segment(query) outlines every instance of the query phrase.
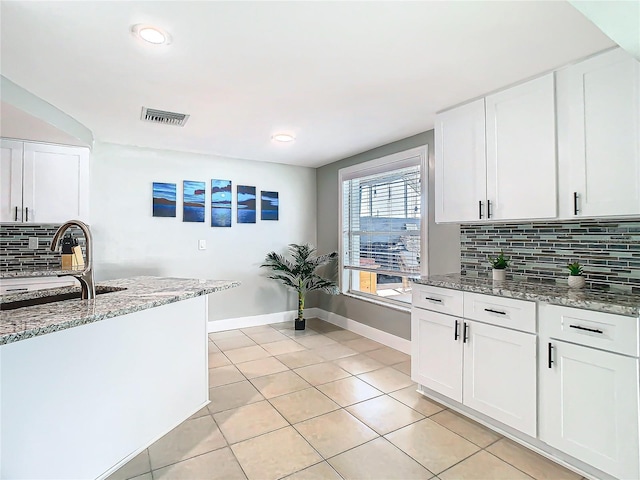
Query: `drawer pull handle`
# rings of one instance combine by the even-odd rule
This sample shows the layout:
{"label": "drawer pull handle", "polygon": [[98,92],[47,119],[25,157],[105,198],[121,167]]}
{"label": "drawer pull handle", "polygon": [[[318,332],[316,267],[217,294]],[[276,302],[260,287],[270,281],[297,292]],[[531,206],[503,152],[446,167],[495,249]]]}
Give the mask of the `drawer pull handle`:
{"label": "drawer pull handle", "polygon": [[29,289],[27,288],[9,288],[5,290],[8,292],[15,291],[26,291]]}
{"label": "drawer pull handle", "polygon": [[440,299],[428,297],[425,297],[425,300],[431,301],[433,302],[442,303],[442,300]]}
{"label": "drawer pull handle", "polygon": [[488,312],[489,312],[502,315],[506,315],[506,312],[496,310],[485,308],[484,310]]}
{"label": "drawer pull handle", "polygon": [[550,369],[552,368],[552,364],[554,363],[552,359],[552,351],[554,347],[553,347],[552,343],[549,342],[548,345],[548,368]]}
{"label": "drawer pull handle", "polygon": [[466,343],[468,339],[468,334],[467,336],[468,330],[468,324],[465,322],[463,322],[463,343]]}
{"label": "drawer pull handle", "polygon": [[457,320],[455,320],[454,337],[454,341],[457,341],[459,337],[459,321]]}
{"label": "drawer pull handle", "polygon": [[589,328],[580,326],[578,325],[570,325],[570,328],[572,328],[580,330],[587,331],[595,333],[601,334],[605,333],[602,330]]}

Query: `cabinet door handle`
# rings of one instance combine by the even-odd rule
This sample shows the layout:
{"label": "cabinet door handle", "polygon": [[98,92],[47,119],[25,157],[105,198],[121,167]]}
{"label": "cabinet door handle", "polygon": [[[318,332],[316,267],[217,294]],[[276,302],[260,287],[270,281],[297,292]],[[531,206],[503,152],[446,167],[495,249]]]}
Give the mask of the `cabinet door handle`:
{"label": "cabinet door handle", "polygon": [[439,303],[442,303],[442,300],[440,299],[429,297],[425,297],[425,300],[431,301]]}
{"label": "cabinet door handle", "polygon": [[485,308],[484,310],[488,312],[489,312],[502,315],[506,315],[506,312],[502,311],[495,310],[493,309]]}
{"label": "cabinet door handle", "polygon": [[481,219],[483,218],[482,209],[482,201],[480,200],[478,201],[479,215],[479,219]]}
{"label": "cabinet door handle", "polygon": [[468,324],[465,322],[463,322],[463,343],[466,343],[468,339],[468,334],[467,336],[468,330]]}
{"label": "cabinet door handle", "polygon": [[28,211],[29,213],[28,207],[25,207],[25,221],[28,222],[29,220],[29,215]]}
{"label": "cabinet door handle", "polygon": [[16,206],[15,209],[14,221],[17,221],[18,219],[18,206]]}
{"label": "cabinet door handle", "polygon": [[574,211],[574,215],[578,215],[579,210],[578,207],[578,193],[574,191],[573,195]]}
{"label": "cabinet door handle", "polygon": [[29,289],[27,288],[9,288],[5,290],[8,292],[17,291],[26,291]]}
{"label": "cabinet door handle", "polygon": [[459,321],[457,320],[455,320],[454,337],[454,341],[457,341],[459,337]]}
{"label": "cabinet door handle", "polygon": [[548,368],[551,369],[552,367],[553,362],[554,364],[552,357],[552,351],[554,347],[553,346],[551,342],[549,342],[548,345]]}
{"label": "cabinet door handle", "polygon": [[491,204],[490,200],[487,200],[487,219],[490,219],[491,217]]}
{"label": "cabinet door handle", "polygon": [[572,328],[595,333],[602,334],[604,333],[604,331],[599,329],[594,329],[577,325],[569,325],[571,329]]}

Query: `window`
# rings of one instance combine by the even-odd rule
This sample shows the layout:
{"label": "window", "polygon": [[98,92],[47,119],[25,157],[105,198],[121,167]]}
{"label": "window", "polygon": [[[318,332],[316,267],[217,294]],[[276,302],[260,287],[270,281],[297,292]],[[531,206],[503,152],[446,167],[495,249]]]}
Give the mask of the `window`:
{"label": "window", "polygon": [[422,193],[423,177],[426,173],[427,146],[413,149],[339,170],[342,233],[340,244],[341,292],[406,306],[411,300],[411,287],[410,278],[421,275],[421,254],[423,242],[423,227],[421,215],[424,210],[424,199]]}

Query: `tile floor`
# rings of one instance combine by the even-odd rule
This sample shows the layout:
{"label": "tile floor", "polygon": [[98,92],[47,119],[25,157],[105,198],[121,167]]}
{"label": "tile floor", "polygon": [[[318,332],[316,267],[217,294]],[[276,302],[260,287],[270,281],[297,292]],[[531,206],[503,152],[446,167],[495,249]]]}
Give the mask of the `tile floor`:
{"label": "tile floor", "polygon": [[109,480],[130,479],[143,480],[176,479],[184,480],[227,479],[269,480],[274,479],[437,479],[580,480],[580,476],[419,395],[410,377],[410,360],[408,355],[318,319],[310,319],[304,332],[295,332],[292,322],[214,333],[209,335],[210,403],[110,476]]}

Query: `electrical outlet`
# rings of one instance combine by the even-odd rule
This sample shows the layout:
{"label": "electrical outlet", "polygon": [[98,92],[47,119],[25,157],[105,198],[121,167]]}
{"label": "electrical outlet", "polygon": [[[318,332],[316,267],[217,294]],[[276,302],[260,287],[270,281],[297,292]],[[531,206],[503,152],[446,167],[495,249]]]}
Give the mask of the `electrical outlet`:
{"label": "electrical outlet", "polygon": [[39,247],[39,241],[38,237],[29,237],[29,241],[28,246],[29,249],[38,249]]}
{"label": "electrical outlet", "polygon": [[206,250],[206,240],[202,239],[198,241],[198,249],[201,250]]}

